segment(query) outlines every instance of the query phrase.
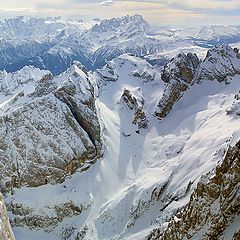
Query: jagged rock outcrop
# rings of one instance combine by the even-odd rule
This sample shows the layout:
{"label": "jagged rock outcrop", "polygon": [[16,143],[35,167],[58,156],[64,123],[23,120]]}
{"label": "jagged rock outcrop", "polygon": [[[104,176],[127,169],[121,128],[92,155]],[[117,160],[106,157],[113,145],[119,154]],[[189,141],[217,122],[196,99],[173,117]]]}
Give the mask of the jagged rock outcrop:
{"label": "jagged rock outcrop", "polygon": [[172,80],[180,81],[184,81],[186,83],[190,84],[193,77],[198,66],[200,62],[196,54],[188,53],[189,54],[180,53],[168,63],[164,66],[164,69],[161,77],[164,82],[168,83]]}
{"label": "jagged rock outcrop", "polygon": [[145,113],[143,109],[144,104],[144,100],[142,96],[141,95],[141,90],[140,88],[136,90],[138,91],[131,91],[127,89],[124,89],[124,91],[121,97],[121,99],[125,102],[129,109],[134,111],[132,123],[138,126],[138,130],[137,130],[139,133],[139,129],[143,128],[147,128],[148,124],[148,121]]}
{"label": "jagged rock outcrop", "polygon": [[166,117],[176,102],[181,98],[185,91],[189,89],[189,87],[195,84],[199,84],[205,80],[216,80],[220,82],[228,83],[231,81],[231,77],[235,76],[236,74],[240,74],[240,56],[239,51],[236,47],[234,49],[227,45],[219,45],[221,46],[216,46],[210,50],[208,52],[204,60],[201,62],[195,54],[188,53],[187,55],[183,54],[179,54],[176,58],[174,58],[168,63],[165,66],[162,73],[162,80],[167,83],[162,97],[159,102],[158,106],[155,110],[155,115],[160,119]]}
{"label": "jagged rock outcrop", "polygon": [[194,82],[200,82],[204,80],[216,80],[220,82],[224,82],[226,83],[231,79],[229,78],[237,74],[240,74],[240,56],[239,51],[236,47],[234,49],[227,45],[222,45],[213,47],[213,48],[208,51],[206,57],[200,65],[195,76],[194,77]]}
{"label": "jagged rock outcrop", "polygon": [[31,81],[20,80],[26,78],[26,74],[17,74],[16,80],[24,82],[16,86],[12,91],[12,95],[4,95],[2,104],[0,120],[0,130],[1,134],[0,139],[1,163],[1,187],[3,191],[9,190],[15,187],[26,186],[37,186],[51,182],[63,181],[65,177],[80,168],[90,166],[101,154],[101,145],[100,126],[95,107],[94,89],[88,78],[88,73],[83,69],[79,63],[75,63],[64,73],[54,78],[47,71],[42,77],[41,72],[35,78],[30,68],[28,74],[32,76]]}
{"label": "jagged rock outcrop", "polygon": [[52,205],[46,206],[49,212],[43,212],[39,213],[38,209],[27,207],[22,204],[15,203],[13,200],[8,206],[8,210],[12,212],[15,216],[11,222],[13,227],[22,227],[26,226],[30,229],[41,229],[47,232],[51,232],[54,228],[54,227],[65,219],[68,218],[79,215],[90,207],[91,202],[87,203],[78,204],[70,200],[66,202],[62,203],[56,203],[56,205]]}
{"label": "jagged rock outcrop", "polygon": [[[149,240],[158,239],[166,240],[170,239],[174,239],[178,240],[187,239],[238,239],[239,236],[240,226],[238,219],[240,212],[240,194],[239,190],[240,174],[240,140],[232,148],[230,145],[222,162],[216,168],[215,172],[211,172],[202,177],[196,188],[191,196],[188,204],[184,207],[182,211],[178,212],[169,224],[166,230],[162,231],[159,229],[155,229],[148,238]],[[231,227],[236,230],[228,232],[228,231]],[[228,237],[225,237],[226,233]]]}
{"label": "jagged rock outcrop", "polygon": [[9,220],[7,215],[7,211],[5,206],[2,194],[0,192],[0,239],[3,240],[15,240],[15,238],[13,234],[12,229],[10,225]]}
{"label": "jagged rock outcrop", "polygon": [[187,53],[189,54],[180,53],[177,57],[172,59],[169,63],[166,64],[163,70],[161,78],[166,84],[166,86],[162,97],[160,100],[156,110],[155,111],[156,116],[161,119],[167,116],[170,111],[175,103],[181,98],[183,92],[187,90],[192,81],[197,68],[200,62],[196,54]]}

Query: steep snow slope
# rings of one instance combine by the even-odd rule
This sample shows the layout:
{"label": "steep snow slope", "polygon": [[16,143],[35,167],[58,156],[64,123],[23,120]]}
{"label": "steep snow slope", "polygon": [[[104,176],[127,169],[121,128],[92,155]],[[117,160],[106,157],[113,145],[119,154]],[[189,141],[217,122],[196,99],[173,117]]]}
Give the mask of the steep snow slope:
{"label": "steep snow slope", "polygon": [[[143,239],[152,229],[160,226],[164,228],[174,214],[187,203],[201,176],[214,168],[223,155],[234,133],[239,130],[239,118],[237,114],[229,114],[227,110],[233,106],[234,98],[240,87],[240,79],[238,75],[232,77],[230,84],[220,83],[216,80],[210,81],[206,79],[200,84],[193,85],[173,107],[172,111],[160,121],[152,114],[164,92],[165,85],[160,79],[160,72],[145,61],[128,55],[122,55],[91,75],[90,80],[95,86],[96,101],[98,116],[101,123],[105,149],[104,157],[95,163],[88,171],[74,174],[62,184],[46,185],[36,188],[24,187],[20,189],[14,189],[13,195],[8,195],[6,200],[11,213],[10,217],[12,221],[17,239],[46,239]],[[139,112],[135,109],[140,109],[141,117],[144,112],[147,122],[147,128],[142,128],[133,121]]]}

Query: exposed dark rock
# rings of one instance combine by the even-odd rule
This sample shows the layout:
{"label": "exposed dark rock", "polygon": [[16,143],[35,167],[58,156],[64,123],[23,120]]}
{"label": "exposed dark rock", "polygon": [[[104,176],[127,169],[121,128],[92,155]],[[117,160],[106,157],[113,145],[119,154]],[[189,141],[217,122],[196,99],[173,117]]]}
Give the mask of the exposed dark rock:
{"label": "exposed dark rock", "polygon": [[139,71],[140,70],[136,70],[131,73],[132,76],[140,78],[145,80],[146,81],[150,81],[154,80],[155,76],[155,72],[151,72],[147,70]]}
{"label": "exposed dark rock", "polygon": [[187,55],[183,53],[180,53],[168,63],[164,66],[164,69],[162,75],[162,80],[167,83],[171,82],[171,80],[174,80],[182,82],[182,81],[188,84],[190,84],[192,80],[197,68],[199,65],[200,61],[197,56],[196,54],[188,53]]}
{"label": "exposed dark rock", "polygon": [[[97,116],[95,106],[94,89],[90,82],[88,78],[88,74],[83,66],[76,62],[72,68],[76,67],[81,70],[84,75],[84,80],[87,84],[86,89],[82,90],[81,82],[68,81],[70,82],[55,91],[54,95],[68,106],[72,114],[78,123],[88,135],[90,139],[95,147],[95,156],[100,156],[101,146],[100,131],[100,127]],[[77,94],[87,90],[88,94],[87,98],[83,98]],[[79,74],[78,70],[73,72],[73,77],[77,79],[82,77]],[[89,149],[90,153],[93,150]]]}
{"label": "exposed dark rock", "polygon": [[166,84],[166,86],[162,97],[160,100],[156,110],[155,111],[156,116],[161,119],[167,116],[167,115],[171,110],[174,104],[181,98],[183,94],[189,87],[192,81],[197,68],[200,62],[196,54],[192,54],[190,53],[186,54],[180,53],[177,57],[172,59],[170,62],[165,65],[161,78]]}
{"label": "exposed dark rock", "polygon": [[138,129],[145,128],[149,127],[148,126],[148,121],[144,112],[143,108],[144,104],[144,100],[142,97],[140,98],[134,94],[134,93],[127,89],[124,89],[124,91],[121,97],[128,107],[129,109],[134,111],[134,117],[132,123],[138,126]]}

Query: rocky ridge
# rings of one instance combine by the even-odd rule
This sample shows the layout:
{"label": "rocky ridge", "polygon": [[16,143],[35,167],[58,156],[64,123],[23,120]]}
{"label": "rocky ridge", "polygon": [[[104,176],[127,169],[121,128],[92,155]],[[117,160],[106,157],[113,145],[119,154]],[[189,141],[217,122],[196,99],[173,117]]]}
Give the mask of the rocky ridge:
{"label": "rocky ridge", "polygon": [[210,50],[209,50],[204,60],[200,61],[196,55],[191,53],[186,54],[180,53],[177,57],[173,58],[170,62],[165,65],[161,76],[162,80],[167,83],[162,97],[155,111],[155,115],[160,119],[165,118],[171,110],[174,105],[183,95],[190,87],[196,84],[201,84],[201,82],[206,80],[222,82],[226,83],[226,84],[230,82],[232,77],[240,74],[240,61],[239,50],[223,44],[224,45],[216,46]]}
{"label": "rocky ridge", "polygon": [[231,47],[225,44],[223,44],[214,47],[208,51],[206,56],[205,58],[200,65],[195,76],[194,77],[194,82],[198,82],[198,83],[205,79],[212,80],[216,80],[220,82],[223,82],[228,83],[234,75],[239,74],[240,74],[240,58],[239,49],[235,48],[231,48]]}

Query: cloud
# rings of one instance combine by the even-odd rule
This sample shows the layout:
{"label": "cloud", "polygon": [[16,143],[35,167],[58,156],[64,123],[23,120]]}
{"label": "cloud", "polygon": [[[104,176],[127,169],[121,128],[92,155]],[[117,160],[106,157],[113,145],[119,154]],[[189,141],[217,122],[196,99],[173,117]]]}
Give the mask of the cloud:
{"label": "cloud", "polygon": [[1,17],[18,15],[41,16],[49,16],[60,15],[64,16],[79,15],[88,15],[92,18],[100,17],[101,18],[108,18],[121,16],[129,14],[140,14],[151,23],[159,25],[174,24],[199,24],[234,23],[240,20],[240,0],[50,0],[23,0],[25,1],[14,0],[8,1],[0,0],[0,5]]}
{"label": "cloud", "polygon": [[35,10],[34,8],[3,8],[5,9],[1,9],[1,11],[6,12],[27,12],[31,11],[31,12]]}
{"label": "cloud", "polygon": [[109,6],[113,4],[114,3],[113,0],[104,0],[106,1],[102,1],[100,4],[100,5],[105,6]]}

